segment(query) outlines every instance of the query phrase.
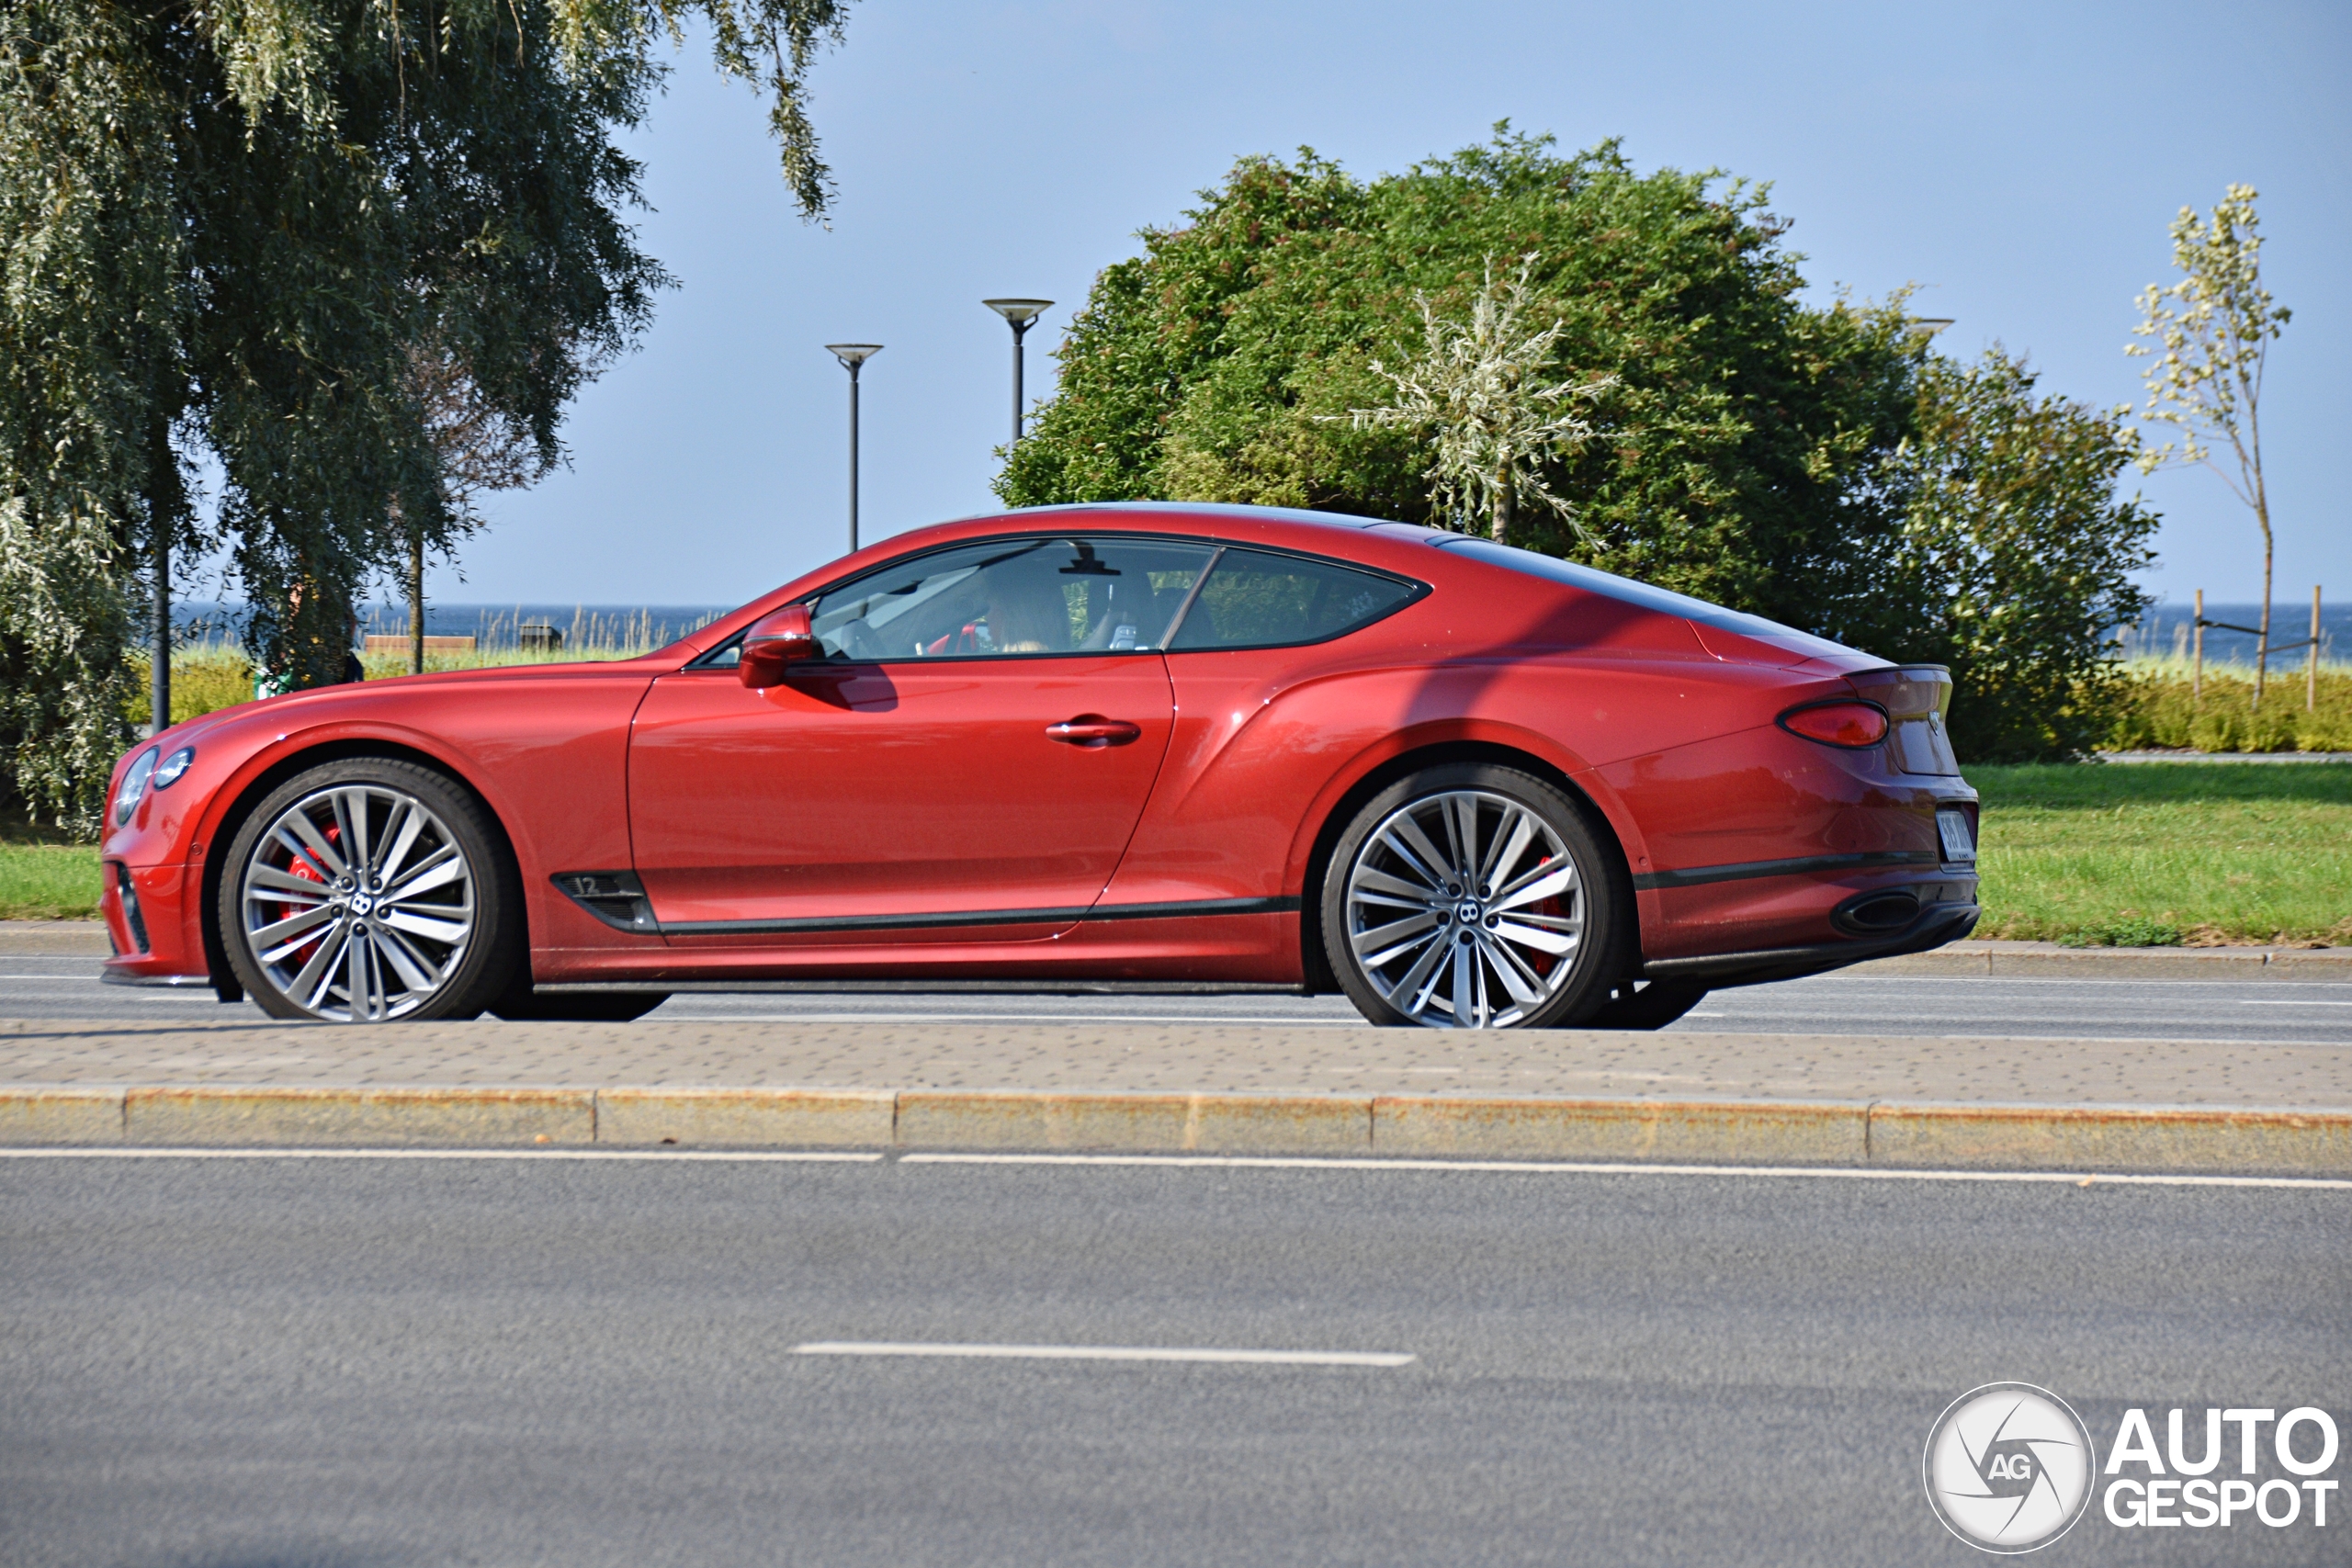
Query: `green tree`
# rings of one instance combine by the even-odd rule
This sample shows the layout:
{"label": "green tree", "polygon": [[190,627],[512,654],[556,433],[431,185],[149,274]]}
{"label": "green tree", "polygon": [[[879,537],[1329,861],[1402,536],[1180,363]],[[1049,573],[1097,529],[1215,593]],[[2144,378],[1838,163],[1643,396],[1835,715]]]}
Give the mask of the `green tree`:
{"label": "green tree", "polygon": [[1870,569],[1884,581],[1886,617],[1866,646],[1892,659],[1945,663],[1954,673],[1951,739],[1965,761],[2061,761],[2086,753],[2107,737],[2128,694],[2125,677],[2110,639],[2114,627],[2138,620],[2149,601],[2132,580],[2155,559],[2148,546],[2160,520],[2136,499],[2118,500],[2116,482],[2139,448],[2120,418],[2059,397],[2040,396],[2025,362],[1994,350],[1969,366],[1930,355],[1919,367],[1916,432],[1889,460],[1882,482],[1905,499],[1903,530]]}
{"label": "green tree", "polygon": [[[1558,501],[1513,523],[1516,542],[1792,624],[1881,654],[1953,666],[1955,739],[1966,760],[2075,756],[2103,737],[2120,679],[2106,636],[2143,606],[2130,574],[2147,565],[2154,514],[2115,497],[2116,476],[2138,448],[2114,419],[2035,391],[2025,366],[1996,354],[1972,367],[1936,357],[1902,305],[1813,304],[1762,191],[1710,173],[1634,172],[1612,142],[1567,158],[1503,126],[1491,143],[1364,183],[1319,157],[1244,159],[1182,227],[1145,231],[1143,254],[1104,271],[1060,348],[1061,389],[999,477],[999,493],[1015,504],[1148,497],[1287,504],[1458,526],[1464,510],[1493,522],[1500,482],[1470,492],[1466,477],[1510,447],[1513,491]],[[1510,314],[1546,329],[1504,328],[1487,265],[1494,256],[1530,256]],[[1524,428],[1509,442],[1472,440],[1481,397]],[[1573,397],[1591,410],[1548,442],[1526,437]]]}
{"label": "green tree", "polygon": [[[2262,464],[2258,410],[2268,348],[2291,317],[2262,287],[2256,190],[2232,183],[2208,220],[2184,206],[2171,227],[2175,263],[2182,276],[2168,286],[2151,284],[2136,302],[2144,315],[2134,334],[2156,342],[2127,345],[2126,354],[2152,360],[2142,371],[2148,398],[2143,417],[2172,424],[2183,434],[2180,444],[2144,448],[2138,459],[2144,472],[2172,463],[2203,465],[2217,473],[2255,516],[2263,543],[2263,606],[2252,705],[2258,709],[2264,689],[2271,618],[2274,543]],[[2228,466],[2215,459],[2214,445],[2228,447]]]}
{"label": "green tree", "polygon": [[[640,173],[612,139],[638,119],[663,69],[656,53],[695,17],[708,24],[720,70],[765,84],[788,185],[807,213],[822,210],[828,182],[804,108],[802,81],[814,51],[841,30],[846,0],[257,0],[223,7],[176,0],[135,9],[110,0],[15,0],[0,12],[0,737],[11,786],[41,813],[90,829],[130,697],[131,595],[142,573],[160,607],[175,554],[221,543],[255,612],[247,635],[264,660],[302,681],[339,660],[349,604],[362,582],[460,526],[413,364],[420,344],[452,358],[475,400],[553,460],[567,400],[640,332],[664,276],[625,222]],[[213,536],[199,529],[187,477],[208,457],[222,474]]]}
{"label": "green tree", "polygon": [[1909,430],[1917,346],[1898,310],[1804,304],[1802,276],[1760,190],[1707,173],[1635,172],[1612,142],[1570,157],[1501,126],[1491,143],[1366,182],[1316,156],[1244,159],[1181,227],[1145,231],[1143,254],[1105,270],[1060,348],[1061,389],[999,478],[999,493],[1015,504],[1141,497],[1259,502],[1433,521],[1423,434],[1347,416],[1393,400],[1380,366],[1411,364],[1426,348],[1422,299],[1444,321],[1469,320],[1490,257],[1539,254],[1525,285],[1528,319],[1560,322],[1544,378],[1574,386],[1616,378],[1591,414],[1592,438],[1550,455],[1533,471],[1575,513],[1522,515],[1518,542],[1838,636],[1866,609],[1873,585],[1851,568],[1899,525],[1903,507],[1875,481],[1878,467]]}

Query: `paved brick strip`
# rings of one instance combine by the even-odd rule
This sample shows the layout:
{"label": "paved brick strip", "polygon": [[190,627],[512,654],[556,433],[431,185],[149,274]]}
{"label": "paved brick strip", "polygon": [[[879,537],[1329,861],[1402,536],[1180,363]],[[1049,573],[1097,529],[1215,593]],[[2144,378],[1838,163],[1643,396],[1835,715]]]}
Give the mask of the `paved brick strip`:
{"label": "paved brick strip", "polygon": [[478,1022],[365,1028],[248,1023],[130,1025],[0,1021],[0,1143],[21,1145],[476,1146],[567,1145],[1379,1155],[2032,1169],[2187,1170],[2314,1174],[2352,1172],[2352,1051],[2324,1044],[1570,1032],[1461,1036],[1418,1031],[1260,1028],[1210,1024],[823,1024],[646,1021],[626,1025]]}

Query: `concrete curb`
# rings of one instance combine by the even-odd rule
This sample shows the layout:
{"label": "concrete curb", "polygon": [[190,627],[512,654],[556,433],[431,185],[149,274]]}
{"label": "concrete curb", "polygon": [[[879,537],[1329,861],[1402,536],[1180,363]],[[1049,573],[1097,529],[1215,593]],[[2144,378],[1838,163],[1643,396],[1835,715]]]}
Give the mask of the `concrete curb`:
{"label": "concrete curb", "polygon": [[0,1086],[0,1144],[16,1146],[496,1147],[547,1145],[867,1148],[1430,1156],[1951,1168],[2324,1174],[2352,1171],[2352,1111],[1806,1101],[854,1089],[490,1087],[177,1086]]}
{"label": "concrete curb", "polygon": [[1994,976],[2014,978],[2248,981],[2352,981],[2352,950],[2241,947],[2069,948],[2054,942],[1962,942],[1925,953],[1867,962],[1839,972],[1858,976]]}

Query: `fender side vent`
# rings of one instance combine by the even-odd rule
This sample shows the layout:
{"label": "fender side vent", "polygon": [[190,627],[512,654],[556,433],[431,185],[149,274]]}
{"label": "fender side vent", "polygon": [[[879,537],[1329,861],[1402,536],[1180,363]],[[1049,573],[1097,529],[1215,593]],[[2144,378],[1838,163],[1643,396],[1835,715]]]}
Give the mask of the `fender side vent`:
{"label": "fender side vent", "polygon": [[557,874],[550,879],[557,888],[607,926],[622,931],[645,934],[659,934],[660,929],[645,890],[634,872],[623,870]]}

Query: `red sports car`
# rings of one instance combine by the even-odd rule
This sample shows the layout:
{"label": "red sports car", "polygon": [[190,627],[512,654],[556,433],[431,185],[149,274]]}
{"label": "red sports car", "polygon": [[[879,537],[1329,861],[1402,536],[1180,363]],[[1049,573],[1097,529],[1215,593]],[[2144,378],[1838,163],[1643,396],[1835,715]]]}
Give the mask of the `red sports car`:
{"label": "red sports car", "polygon": [[1134,503],[1032,509],[898,536],[775,591],[662,650],[632,660],[427,675],[274,696],[174,727],[117,764],[104,852],[111,978],[198,977],[286,1018],[635,1017],[680,983],[797,977],[1256,982],[1344,992],[1374,1022],[1446,1027],[1658,1027],[1713,988],[1795,976],[1953,941],[1975,923],[1975,804],[1945,736],[1946,671],[1890,663],[1767,621],[1481,538],[1393,523],[1258,508]]}

